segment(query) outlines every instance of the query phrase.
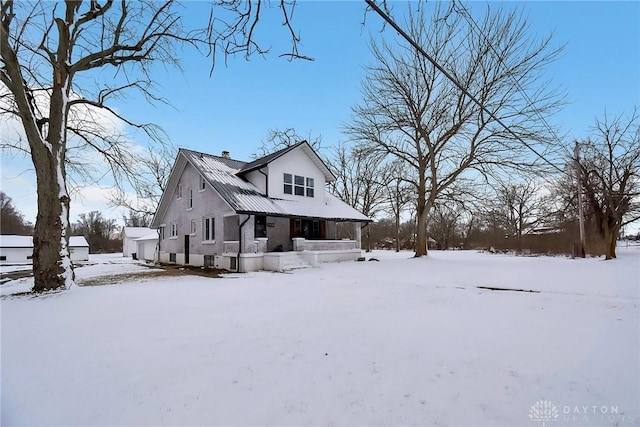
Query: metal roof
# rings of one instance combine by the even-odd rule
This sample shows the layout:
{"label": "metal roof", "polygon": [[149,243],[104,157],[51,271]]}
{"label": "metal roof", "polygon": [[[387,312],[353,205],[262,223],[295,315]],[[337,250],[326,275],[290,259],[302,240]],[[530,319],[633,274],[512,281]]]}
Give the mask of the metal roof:
{"label": "metal roof", "polygon": [[[202,176],[209,185],[216,190],[229,206],[236,213],[291,217],[304,217],[348,221],[372,221],[367,217],[329,193],[325,193],[325,202],[323,203],[308,199],[298,201],[275,199],[267,196],[251,183],[243,178],[243,174],[261,167],[290,151],[298,147],[307,148],[317,157],[308,144],[303,142],[248,164],[240,161],[185,149],[180,149],[156,214],[151,227],[158,228],[172,198],[168,195],[174,188],[187,164],[191,164]],[[330,174],[323,162],[325,170]]]}

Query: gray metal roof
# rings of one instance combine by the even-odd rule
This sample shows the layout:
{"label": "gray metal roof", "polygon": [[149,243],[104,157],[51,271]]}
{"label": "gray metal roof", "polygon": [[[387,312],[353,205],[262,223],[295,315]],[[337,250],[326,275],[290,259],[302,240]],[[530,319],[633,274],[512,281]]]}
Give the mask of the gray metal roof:
{"label": "gray metal roof", "polygon": [[[187,164],[191,164],[220,195],[236,213],[291,217],[303,217],[347,221],[372,221],[367,217],[329,193],[325,193],[325,202],[321,203],[306,198],[299,201],[274,199],[260,192],[260,190],[242,177],[241,172],[248,172],[247,163],[231,159],[185,149],[180,149],[152,225],[155,228],[159,227],[171,199],[167,194],[175,187],[184,168]],[[252,163],[254,166],[259,164],[264,165],[285,153],[278,152],[277,155],[268,156],[267,163],[263,163],[264,158]],[[288,151],[299,146],[309,146],[306,142],[281,151]]]}

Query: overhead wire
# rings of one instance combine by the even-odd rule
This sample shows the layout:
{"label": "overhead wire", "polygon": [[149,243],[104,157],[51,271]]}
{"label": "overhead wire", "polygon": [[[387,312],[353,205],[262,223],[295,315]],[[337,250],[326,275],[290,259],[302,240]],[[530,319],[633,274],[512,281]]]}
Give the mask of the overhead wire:
{"label": "overhead wire", "polygon": [[[500,64],[504,66],[505,65],[504,61],[497,51],[490,40],[482,31],[478,24],[464,5],[458,1],[452,0],[452,4],[455,11],[465,19],[471,28],[475,30],[477,34],[484,37],[485,41],[496,56]],[[513,82],[528,104],[533,110],[552,136],[562,147],[566,148],[564,143],[549,124],[545,118],[535,106],[533,102],[518,80],[513,76],[511,76]],[[462,8],[462,13],[457,9]]]}
{"label": "overhead wire", "polygon": [[513,137],[525,146],[543,161],[564,175],[568,173],[561,169],[541,154],[533,147],[513,131],[498,117],[484,105],[462,85],[445,69],[430,55],[387,14],[376,4],[374,0],[364,0],[368,5],[372,9],[387,23],[393,28],[413,47],[433,65],[438,70],[487,114],[507,131]]}

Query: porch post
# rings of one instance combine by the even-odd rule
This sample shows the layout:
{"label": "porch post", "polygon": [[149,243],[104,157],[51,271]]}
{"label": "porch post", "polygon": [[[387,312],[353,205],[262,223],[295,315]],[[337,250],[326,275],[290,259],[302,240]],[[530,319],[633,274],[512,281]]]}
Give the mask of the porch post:
{"label": "porch post", "polygon": [[356,242],[356,249],[361,249],[361,223],[359,222],[353,222],[353,226],[354,234],[353,232],[354,238]]}
{"label": "porch post", "polygon": [[255,216],[252,215],[247,218],[246,223],[245,220],[240,228],[241,237],[240,235],[240,242],[239,253],[252,253],[256,252],[254,233],[254,224]]}

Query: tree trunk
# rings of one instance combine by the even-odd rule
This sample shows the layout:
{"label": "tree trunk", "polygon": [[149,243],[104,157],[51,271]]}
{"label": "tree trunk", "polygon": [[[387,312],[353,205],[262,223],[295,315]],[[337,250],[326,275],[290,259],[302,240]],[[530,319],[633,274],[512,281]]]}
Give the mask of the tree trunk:
{"label": "tree trunk", "polygon": [[67,122],[69,111],[69,97],[72,80],[67,64],[71,46],[68,23],[73,21],[76,5],[69,3],[66,10],[66,21],[56,19],[59,40],[53,72],[53,84],[50,100],[47,134],[46,139],[29,140],[32,159],[36,170],[38,201],[38,211],[34,233],[34,244],[33,263],[34,283],[33,292],[39,292],[70,287],[74,282],[75,276],[70,258],[69,243],[69,212],[70,200],[66,186],[65,158],[66,154]]}
{"label": "tree trunk", "polygon": [[608,260],[616,258],[616,249],[618,234],[618,228],[611,230],[607,227],[605,230],[605,243],[606,245],[605,260]]}
{"label": "tree trunk", "polygon": [[60,161],[60,155],[52,154],[45,149],[31,152],[36,167],[38,202],[38,211],[34,233],[33,271],[34,275],[34,292],[42,292],[71,286],[75,278],[69,252],[69,199],[63,178],[64,174],[61,170],[64,166]]}
{"label": "tree trunk", "polygon": [[424,171],[426,168],[426,164],[425,166],[421,166],[419,182],[417,188],[417,194],[418,194],[416,210],[417,222],[415,249],[415,257],[426,256],[428,252],[426,230],[427,217],[429,213],[430,206],[427,205],[426,192],[426,181],[424,177]]}
{"label": "tree trunk", "polygon": [[367,247],[366,251],[367,253],[371,252],[371,246],[370,231],[371,227],[367,227],[366,233],[367,237]]}
{"label": "tree trunk", "polygon": [[396,252],[400,252],[400,218],[399,213],[396,213],[395,217],[396,237]]}
{"label": "tree trunk", "polygon": [[428,252],[427,247],[426,224],[426,210],[424,207],[418,212],[417,219],[417,232],[415,248],[415,257],[419,257],[427,255]]}

